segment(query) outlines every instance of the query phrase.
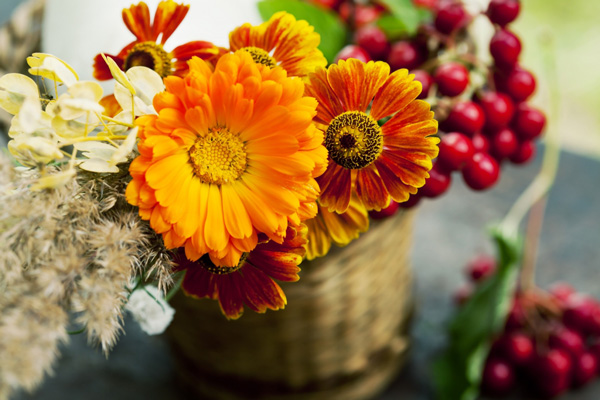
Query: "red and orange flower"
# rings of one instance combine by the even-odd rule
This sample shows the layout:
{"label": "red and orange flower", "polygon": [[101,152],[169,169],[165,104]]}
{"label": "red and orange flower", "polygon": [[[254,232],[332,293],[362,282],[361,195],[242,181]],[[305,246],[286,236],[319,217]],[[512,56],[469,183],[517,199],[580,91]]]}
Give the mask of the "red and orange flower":
{"label": "red and orange flower", "polygon": [[432,167],[432,159],[437,157],[439,138],[430,136],[437,132],[437,124],[427,102],[416,99],[421,90],[421,84],[405,69],[398,70],[390,74],[389,64],[381,62],[364,63],[355,59],[351,59],[328,66],[328,69],[318,68],[315,73],[309,75],[307,95],[315,97],[319,102],[315,122],[325,135],[324,145],[329,150],[329,162],[327,170],[318,180],[321,187],[320,203],[333,212],[344,213],[348,208],[354,192],[367,209],[379,210],[387,206],[391,199],[398,202],[404,202],[421,187],[429,176],[428,172]]}
{"label": "red and orange flower", "polygon": [[165,246],[170,249],[185,247],[186,256],[191,260],[197,260],[207,253],[215,266],[237,266],[243,254],[255,249],[260,233],[281,244],[289,224],[299,225],[303,219],[314,217],[319,187],[315,178],[325,170],[327,153],[322,144],[323,136],[312,122],[317,104],[314,98],[304,96],[304,85],[301,79],[288,77],[282,68],[271,68],[255,63],[247,52],[223,55],[213,69],[204,61],[194,57],[189,63],[189,73],[183,78],[172,76],[165,78],[166,91],[155,96],[153,104],[158,114],[137,118],[140,156],[131,163],[130,172],[133,179],[127,187],[126,196],[130,204],[138,206],[141,218],[149,220],[152,228],[163,236]]}
{"label": "red and orange flower", "polygon": [[266,240],[258,244],[255,249],[245,254],[236,266],[228,268],[215,266],[211,261],[209,257],[205,256],[196,261],[190,261],[181,253],[176,257],[175,261],[178,265],[177,269],[186,271],[182,284],[182,288],[187,295],[199,298],[208,298],[218,300],[221,310],[228,319],[236,319],[242,316],[244,305],[259,313],[264,313],[267,309],[276,310],[284,308],[287,303],[285,295],[281,288],[273,279],[286,282],[293,282],[298,280],[299,265],[303,258],[305,252],[306,238],[306,228],[303,224],[297,228],[288,227],[284,241],[280,244],[270,240]]}
{"label": "red and orange flower", "polygon": [[[135,35],[136,39],[123,48],[117,55],[104,54],[112,58],[121,69],[125,71],[134,66],[144,66],[152,69],[163,77],[174,74],[180,76],[184,75],[188,69],[187,61],[195,56],[209,61],[225,51],[206,41],[192,41],[179,46],[168,52],[162,47],[185,17],[189,9],[189,5],[178,4],[171,0],[166,0],[159,3],[155,13],[153,23],[150,22],[150,13],[147,5],[143,2],[122,10],[122,18],[128,29]],[[108,66],[99,53],[94,59],[94,77],[98,80],[106,80],[113,79]]]}
{"label": "red and orange flower", "polygon": [[308,241],[306,254],[306,258],[309,260],[324,256],[328,253],[333,243],[340,247],[346,246],[353,240],[358,238],[360,234],[366,232],[369,228],[369,223],[368,212],[356,195],[352,196],[348,209],[343,213],[339,214],[335,212],[331,212],[317,203],[319,207],[318,213],[314,218],[304,221],[308,229],[307,237]]}
{"label": "red and orange flower", "polygon": [[247,22],[230,33],[230,47],[231,51],[243,50],[251,54],[256,62],[272,67],[279,66],[286,70],[289,76],[295,76],[304,77],[317,68],[326,66],[327,62],[322,53],[318,48],[320,41],[320,36],[308,22],[301,20],[296,20],[294,16],[285,12],[277,12],[268,21],[258,26],[253,26]]}

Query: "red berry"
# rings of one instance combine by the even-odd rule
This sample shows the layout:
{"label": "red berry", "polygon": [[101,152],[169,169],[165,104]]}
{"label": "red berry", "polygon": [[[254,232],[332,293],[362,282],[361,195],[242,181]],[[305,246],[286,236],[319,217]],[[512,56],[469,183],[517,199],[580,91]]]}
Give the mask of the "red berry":
{"label": "red berry", "polygon": [[571,356],[576,356],[584,352],[584,340],[580,334],[570,329],[566,328],[562,328],[550,334],[549,342],[549,346],[554,349],[561,349],[567,351]]}
{"label": "red berry", "polygon": [[416,68],[422,64],[425,60],[425,56],[422,49],[416,44],[409,41],[402,40],[392,44],[388,56],[387,60],[392,70],[404,68],[411,70]]}
{"label": "red berry", "polygon": [[589,297],[581,295],[572,295],[565,304],[565,309],[563,313],[563,322],[567,327],[580,333],[585,334],[589,331],[589,327],[593,312],[596,307],[595,302]]}
{"label": "red berry", "polygon": [[465,182],[468,186],[474,190],[484,190],[489,188],[497,182],[500,174],[500,169],[498,163],[488,154],[479,152],[473,155],[462,170],[462,174]]}
{"label": "red berry", "polygon": [[520,9],[520,4],[519,0],[492,0],[488,7],[487,14],[491,22],[495,23],[501,26],[504,26],[511,22],[515,20],[519,13]]}
{"label": "red berry", "polygon": [[468,15],[460,2],[445,2],[439,6],[434,22],[435,28],[440,32],[444,34],[450,34],[464,26],[468,19]]}
{"label": "red berry", "polygon": [[514,112],[514,105],[511,99],[507,95],[496,92],[489,91],[484,93],[479,97],[478,101],[485,114],[485,127],[489,129],[494,130],[504,127],[510,122]]}
{"label": "red berry", "polygon": [[525,310],[521,303],[518,299],[515,299],[508,314],[506,323],[505,328],[508,332],[514,331],[520,329],[524,327],[526,322],[526,317]]}
{"label": "red berry", "polygon": [[495,33],[490,42],[490,51],[496,65],[504,69],[514,67],[517,63],[521,50],[521,43],[517,36],[505,29],[501,29]]}
{"label": "red berry", "polygon": [[356,43],[362,48],[368,52],[373,59],[384,59],[389,51],[389,46],[386,35],[381,29],[374,25],[368,25],[360,28],[356,31],[355,38]]}
{"label": "red berry", "polygon": [[422,196],[418,192],[415,194],[410,196],[408,200],[399,204],[399,207],[405,209],[409,209],[415,207],[421,200]]}
{"label": "red berry", "polygon": [[506,336],[501,339],[501,347],[504,357],[511,363],[516,366],[523,366],[529,363],[533,359],[535,352],[533,340],[525,334],[520,332],[514,332]]}
{"label": "red berry", "polygon": [[493,133],[490,139],[491,147],[491,151],[498,159],[502,159],[510,156],[516,152],[519,148],[519,144],[515,133],[511,129],[507,128],[503,128]]}
{"label": "red berry", "polygon": [[600,360],[600,341],[596,341],[589,346],[588,351],[592,353],[596,358],[598,360]]}
{"label": "red berry", "polygon": [[584,352],[573,359],[573,382],[574,386],[581,386],[587,383],[593,379],[596,375],[598,371],[598,361],[596,357],[593,353],[589,352]]}
{"label": "red berry", "polygon": [[433,83],[433,79],[429,73],[423,70],[416,69],[418,70],[412,70],[411,73],[415,75],[414,80],[419,81],[422,85],[422,90],[417,99],[423,99],[427,98],[431,87]]}
{"label": "red berry", "polygon": [[382,7],[361,4],[357,4],[352,1],[342,3],[339,8],[339,15],[344,21],[349,22],[353,19],[354,25],[356,29],[375,21],[383,11]]}
{"label": "red berry", "polygon": [[359,46],[350,44],[341,49],[335,58],[335,62],[342,60],[346,60],[352,58],[354,58],[359,60],[365,62],[371,61],[369,54],[363,49]]}
{"label": "red berry", "polygon": [[482,388],[484,392],[494,395],[500,395],[508,393],[513,388],[515,381],[515,375],[511,366],[505,361],[497,359],[489,359],[486,363],[482,377]]}
{"label": "red berry", "polygon": [[552,379],[548,379],[544,380],[540,378],[535,379],[535,374],[533,383],[534,382],[539,393],[544,398],[552,398],[561,394],[565,392],[569,389],[571,382],[571,377],[562,375],[558,378]]}
{"label": "red berry", "polygon": [[476,132],[471,139],[475,152],[489,153],[490,146],[489,139],[485,136],[478,132]]}
{"label": "red berry", "polygon": [[526,100],[534,93],[536,86],[536,81],[534,76],[528,71],[519,67],[515,67],[508,75],[505,80],[504,89],[516,102],[520,102]]}
{"label": "red berry", "polygon": [[434,79],[438,86],[439,92],[443,95],[453,97],[459,95],[465,90],[469,83],[469,73],[466,67],[462,64],[455,62],[449,62],[439,66],[435,71],[434,75]]}
{"label": "red berry", "polygon": [[519,138],[522,140],[531,140],[540,136],[545,125],[546,121],[545,115],[540,111],[532,107],[525,103],[522,103],[518,108],[513,120],[512,125]]}
{"label": "red berry", "polygon": [[510,161],[516,164],[524,164],[532,160],[536,152],[535,144],[531,141],[524,141],[519,144],[517,150],[509,156]]}
{"label": "red berry", "polygon": [[418,7],[427,8],[425,9],[433,10],[437,9],[438,4],[440,0],[412,0],[413,4]]}
{"label": "red berry", "polygon": [[546,383],[557,380],[568,378],[572,369],[572,362],[568,353],[563,350],[557,349],[551,349],[544,353],[536,355],[529,366],[529,369],[533,376],[539,383]]}
{"label": "red berry", "polygon": [[484,113],[481,107],[477,104],[471,101],[463,101],[455,104],[447,118],[444,122],[444,128],[448,131],[457,131],[465,133],[467,135],[471,136],[483,127],[485,120]]}
{"label": "red berry", "polygon": [[562,303],[567,302],[572,295],[576,293],[574,288],[569,284],[565,282],[557,282],[549,287],[548,292],[552,295]]}
{"label": "red berry", "polygon": [[460,170],[464,165],[472,156],[476,152],[470,139],[461,133],[455,132],[444,134],[439,145],[439,149],[438,162],[447,170],[451,171],[456,170]]}
{"label": "red berry", "polygon": [[326,8],[332,9],[336,9],[341,3],[343,1],[339,0],[309,0],[311,1],[311,3],[322,6]]}
{"label": "red berry", "polygon": [[441,195],[446,192],[449,187],[451,183],[451,178],[450,173],[445,171],[437,165],[440,165],[436,162],[433,167],[429,172],[430,177],[426,181],[424,186],[420,189],[419,193],[426,197],[433,198],[437,197]]}
{"label": "red berry", "polygon": [[398,203],[392,200],[389,205],[389,206],[379,211],[373,210],[369,211],[369,216],[373,219],[377,220],[380,219],[384,219],[393,215],[398,211],[399,207]]}
{"label": "red berry", "polygon": [[594,303],[588,323],[588,325],[587,330],[588,334],[595,336],[600,336],[600,305],[599,307],[597,303]]}
{"label": "red berry", "polygon": [[495,272],[496,268],[496,259],[488,255],[480,255],[468,262],[465,271],[466,275],[474,282],[479,282],[486,279]]}

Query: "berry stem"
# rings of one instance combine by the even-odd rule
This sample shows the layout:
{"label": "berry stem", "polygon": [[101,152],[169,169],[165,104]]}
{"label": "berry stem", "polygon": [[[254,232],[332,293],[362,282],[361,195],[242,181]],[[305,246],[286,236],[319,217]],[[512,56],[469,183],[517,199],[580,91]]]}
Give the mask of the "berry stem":
{"label": "berry stem", "polygon": [[547,201],[547,196],[543,196],[531,208],[527,225],[524,243],[524,249],[519,284],[522,291],[527,291],[535,288],[535,265],[536,267],[539,239],[544,217],[544,212]]}
{"label": "berry stem", "polygon": [[[545,149],[541,168],[538,174],[513,205],[500,225],[500,229],[509,236],[516,236],[521,222],[530,209],[548,193],[554,182],[558,168],[560,155],[559,131],[556,129],[557,123],[550,123],[545,140],[546,147]],[[545,55],[548,60],[545,64],[547,67],[547,82],[551,82],[550,88],[550,118],[556,118],[559,114],[559,92],[557,84],[558,80],[558,75],[556,71],[556,63],[554,57],[552,38],[548,37],[542,42],[546,48]]]}

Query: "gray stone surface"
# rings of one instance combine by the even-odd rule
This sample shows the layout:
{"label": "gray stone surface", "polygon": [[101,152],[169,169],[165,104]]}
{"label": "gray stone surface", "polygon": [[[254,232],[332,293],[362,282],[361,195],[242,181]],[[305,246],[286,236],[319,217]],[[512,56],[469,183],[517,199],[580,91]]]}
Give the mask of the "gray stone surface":
{"label": "gray stone surface", "polygon": [[[404,371],[377,399],[427,400],[431,398],[431,381],[428,374],[429,363],[443,345],[445,323],[454,310],[451,299],[452,294],[464,281],[462,269],[468,259],[479,252],[492,252],[493,248],[485,233],[487,225],[500,219],[539,169],[539,158],[533,164],[520,168],[505,166],[500,184],[490,191],[477,193],[466,188],[460,177],[456,175],[450,192],[443,198],[422,202],[416,222],[413,258],[416,278],[417,312],[412,332],[414,340],[410,360]],[[16,396],[15,400],[109,399],[114,400],[167,400],[192,398],[177,385],[173,364],[165,339],[161,337],[148,337],[131,321],[127,321],[126,332],[107,360],[100,352],[87,346],[83,336],[75,336],[69,346],[65,347],[54,376],[47,379],[40,389],[31,395],[23,394]],[[599,238],[600,204],[600,165],[598,161],[564,153],[556,184],[549,197],[540,247],[537,281],[543,287],[557,280],[567,280],[580,290],[600,297],[599,275],[600,253]],[[578,391],[571,392],[562,398],[566,400],[596,400],[600,398],[600,381]],[[526,399],[523,395],[513,399]]]}

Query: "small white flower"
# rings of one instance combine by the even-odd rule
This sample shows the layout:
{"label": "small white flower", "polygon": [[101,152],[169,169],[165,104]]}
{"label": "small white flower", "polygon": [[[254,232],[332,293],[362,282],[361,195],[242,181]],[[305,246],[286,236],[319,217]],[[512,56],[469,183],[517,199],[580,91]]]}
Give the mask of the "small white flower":
{"label": "small white flower", "polygon": [[28,64],[31,68],[27,71],[31,74],[44,77],[59,83],[63,83],[67,86],[70,86],[78,81],[79,77],[73,68],[68,64],[62,60],[50,54],[40,53],[34,53],[26,59]]}
{"label": "small white flower", "polygon": [[133,291],[125,308],[130,312],[135,320],[146,333],[150,335],[155,335],[163,333],[172,320],[175,312],[173,308],[169,305],[167,301],[163,299],[158,289],[150,284],[140,289]]}

